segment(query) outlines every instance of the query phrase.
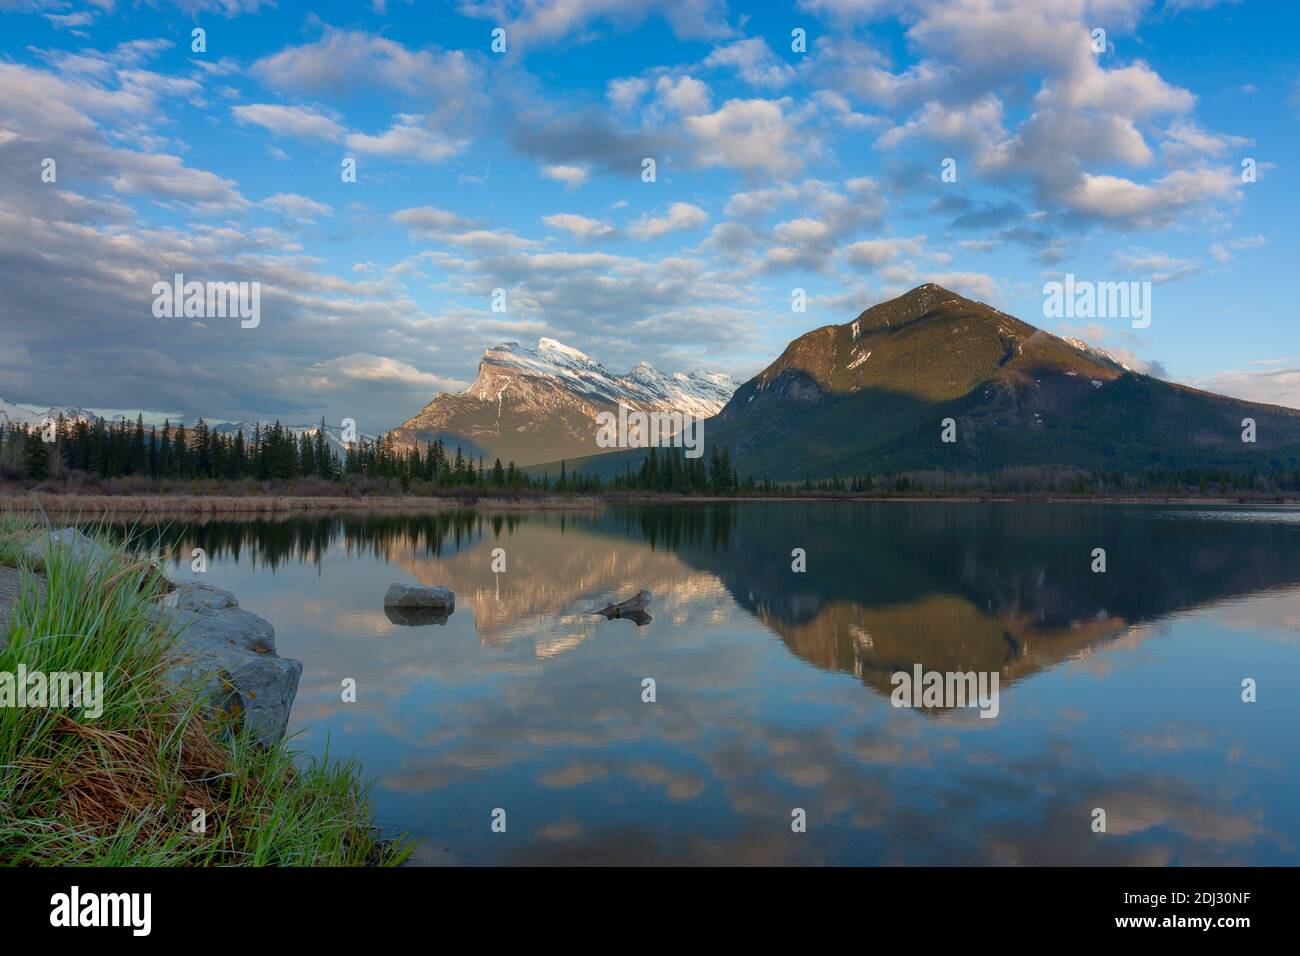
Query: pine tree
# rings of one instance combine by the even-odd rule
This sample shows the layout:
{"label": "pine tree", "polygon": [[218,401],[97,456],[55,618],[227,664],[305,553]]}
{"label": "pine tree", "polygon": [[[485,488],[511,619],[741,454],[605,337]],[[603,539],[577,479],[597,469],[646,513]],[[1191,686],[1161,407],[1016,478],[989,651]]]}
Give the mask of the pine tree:
{"label": "pine tree", "polygon": [[43,481],[48,477],[50,464],[47,444],[43,440],[39,429],[33,429],[26,433],[23,449],[23,459],[28,478],[35,481]]}

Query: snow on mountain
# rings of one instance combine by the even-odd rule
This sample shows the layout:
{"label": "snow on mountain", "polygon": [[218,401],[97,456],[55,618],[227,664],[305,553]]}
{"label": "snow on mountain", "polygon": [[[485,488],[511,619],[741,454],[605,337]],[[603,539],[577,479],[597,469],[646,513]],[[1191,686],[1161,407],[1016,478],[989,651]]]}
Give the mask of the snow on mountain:
{"label": "snow on mountain", "polygon": [[461,394],[440,393],[417,414],[391,433],[399,447],[420,445],[436,437],[490,462],[497,457],[522,465],[598,453],[602,450],[596,443],[598,415],[622,404],[641,411],[680,412],[709,417],[717,413],[732,395],[736,384],[725,373],[700,371],[666,375],[643,361],[625,375],[613,373],[584,352],[550,338],[541,338],[535,349],[510,341],[485,350],[474,383]]}
{"label": "snow on mountain", "polygon": [[1135,370],[1115,357],[1111,353],[1093,346],[1080,339],[1071,337],[1066,337],[1062,340],[1093,357],[1120,369],[1131,372]]}
{"label": "snow on mountain", "polygon": [[492,366],[530,376],[554,379],[575,394],[614,404],[622,403],[646,410],[678,410],[706,416],[714,415],[726,402],[737,385],[726,373],[698,371],[665,375],[646,362],[640,363],[624,376],[613,373],[585,353],[550,338],[540,338],[536,350],[514,342],[507,342],[487,350],[483,357],[478,378],[467,392],[483,399],[496,399],[492,391],[495,375],[484,375],[484,366]]}
{"label": "snow on mountain", "polygon": [[43,416],[28,409],[0,400],[0,424],[9,425],[36,425],[40,423]]}
{"label": "snow on mountain", "polygon": [[43,412],[37,412],[25,407],[0,400],[0,424],[20,424],[28,426],[39,426],[47,417],[56,421],[61,413],[68,422],[83,421],[90,423],[98,420],[98,416],[88,410],[75,406],[53,407]]}

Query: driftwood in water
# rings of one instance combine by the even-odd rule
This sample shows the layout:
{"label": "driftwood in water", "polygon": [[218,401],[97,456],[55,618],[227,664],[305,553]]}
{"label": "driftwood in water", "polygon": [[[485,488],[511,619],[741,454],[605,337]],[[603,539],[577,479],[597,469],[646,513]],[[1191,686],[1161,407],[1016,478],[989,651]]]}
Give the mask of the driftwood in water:
{"label": "driftwood in water", "polygon": [[595,610],[591,613],[604,615],[607,619],[624,618],[632,620],[640,627],[651,620],[650,616],[645,610],[652,598],[651,593],[643,588],[633,597],[617,604],[608,604],[603,608]]}

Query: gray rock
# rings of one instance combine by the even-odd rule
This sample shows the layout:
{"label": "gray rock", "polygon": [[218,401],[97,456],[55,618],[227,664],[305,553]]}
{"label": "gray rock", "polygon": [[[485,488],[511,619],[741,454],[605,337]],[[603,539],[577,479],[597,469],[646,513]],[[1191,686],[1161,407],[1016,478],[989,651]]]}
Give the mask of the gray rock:
{"label": "gray rock", "polygon": [[191,581],[182,581],[176,585],[174,590],[166,595],[163,602],[164,606],[183,610],[201,612],[238,608],[238,601],[232,592],[218,588],[209,584]]}
{"label": "gray rock", "polygon": [[237,717],[259,743],[269,747],[283,737],[302,672],[302,663],[277,656],[273,626],[261,617],[239,608],[233,594],[210,586],[184,582],[164,600],[180,606],[159,607],[155,612],[178,636],[168,680],[197,689],[208,713],[220,712]]}
{"label": "gray rock", "polygon": [[68,527],[53,531],[41,532],[25,549],[24,554],[30,564],[35,567],[44,568],[46,557],[52,552],[62,552],[77,560],[84,560],[92,570],[111,556],[111,552],[101,546],[76,528]]}
{"label": "gray rock", "polygon": [[388,620],[396,625],[405,626],[444,625],[448,622],[451,611],[447,608],[441,607],[423,607],[387,606],[384,610]]}
{"label": "gray rock", "polygon": [[449,614],[454,608],[455,595],[449,588],[394,583],[389,586],[384,599],[384,608],[424,608],[445,609]]}

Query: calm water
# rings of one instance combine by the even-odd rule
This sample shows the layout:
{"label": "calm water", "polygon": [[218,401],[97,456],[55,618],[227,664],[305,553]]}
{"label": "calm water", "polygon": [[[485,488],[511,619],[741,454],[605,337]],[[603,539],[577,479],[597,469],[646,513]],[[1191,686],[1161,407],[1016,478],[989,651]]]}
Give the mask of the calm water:
{"label": "calm water", "polygon": [[[380,824],[423,838],[415,862],[430,864],[615,862],[933,864],[1196,864],[1300,862],[1300,645],[1300,511],[1220,508],[917,503],[756,504],[614,509],[598,514],[367,516],[172,525],[164,542],[207,549],[211,565],[201,579],[236,592],[243,606],[274,622],[280,653],[305,663],[291,726],[307,751],[357,755],[372,778]],[[975,709],[895,709],[890,674],[919,662],[928,670],[998,672],[1000,715],[982,720]],[[385,616],[381,598],[394,580],[450,586],[457,610],[444,625],[399,626]],[[586,613],[643,588],[653,591],[652,621],[643,627]],[[356,703],[341,702],[341,682],[351,676],[359,685]],[[1106,548],[1108,572],[1091,573],[1092,550]],[[1245,677],[1258,681],[1258,703],[1240,700]],[[806,549],[807,572],[791,572],[791,549]],[[1092,833],[1092,810],[1106,810],[1107,833]],[[490,831],[493,809],[506,810],[506,833]],[[791,832],[793,809],[806,811],[807,833]],[[492,572],[492,549],[505,548],[507,571]],[[656,703],[641,701],[645,677],[656,681]]]}

